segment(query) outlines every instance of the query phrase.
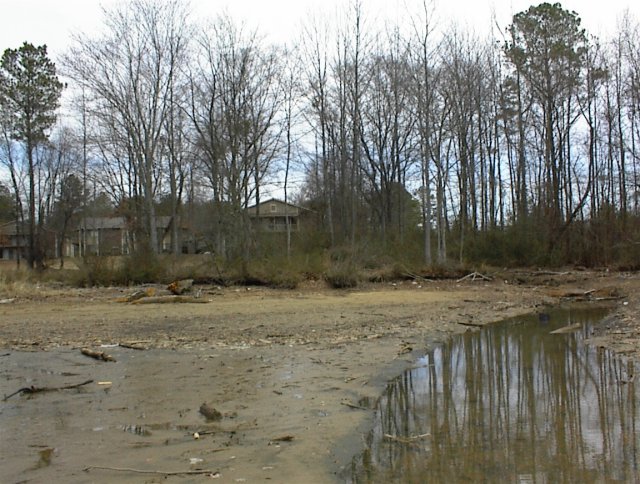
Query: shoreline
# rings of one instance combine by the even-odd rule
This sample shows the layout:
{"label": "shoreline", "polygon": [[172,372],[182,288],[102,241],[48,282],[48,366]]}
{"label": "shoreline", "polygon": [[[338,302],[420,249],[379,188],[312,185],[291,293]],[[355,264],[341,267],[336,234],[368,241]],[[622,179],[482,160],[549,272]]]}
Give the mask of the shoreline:
{"label": "shoreline", "polygon": [[[291,291],[210,288],[210,304],[134,305],[113,302],[132,288],[77,290],[0,306],[0,343],[6,364],[21,355],[33,368],[10,363],[0,392],[7,395],[26,382],[39,386],[68,384],[68,373],[79,373],[74,378],[112,379],[111,392],[93,386],[76,393],[69,391],[52,393],[66,406],[82,400],[72,424],[85,430],[72,429],[67,434],[48,428],[46,421],[20,440],[6,439],[0,449],[9,477],[22,475],[36,479],[51,475],[71,483],[88,479],[82,468],[117,461],[131,468],[185,470],[203,468],[219,471],[219,482],[255,481],[267,478],[277,481],[340,482],[341,472],[350,465],[352,457],[364,449],[363,440],[373,420],[373,406],[389,381],[411,366],[421,353],[454,335],[490,323],[559,303],[557,298],[548,294],[549,285],[514,285],[499,281],[458,283],[442,281],[420,289],[415,284],[379,285],[363,289],[337,292],[314,287]],[[583,280],[566,283],[583,288],[615,286],[632,297],[614,303],[622,321],[632,316],[638,302],[633,291],[640,286],[638,275],[594,277],[586,273]],[[10,431],[19,419],[32,418],[50,407],[50,394],[11,398],[6,404],[0,423]],[[79,354],[79,347],[143,341],[147,352],[118,347],[103,349],[123,359],[114,363],[96,362]],[[31,469],[38,461],[31,444],[54,449],[50,466]],[[205,401],[225,415],[220,423],[210,424],[197,411]],[[101,441],[101,453],[77,448],[70,444],[78,435]],[[131,436],[113,427],[124,423],[152,428],[150,437]],[[97,483],[115,479],[114,471],[92,469],[88,477]],[[97,416],[104,420],[106,431],[85,433]],[[119,482],[136,482],[139,476],[117,473]],[[198,428],[212,431],[196,441],[191,436]],[[45,377],[38,368],[46,364],[50,371]],[[150,360],[138,368],[134,363]],[[553,291],[566,286],[553,284]]]}

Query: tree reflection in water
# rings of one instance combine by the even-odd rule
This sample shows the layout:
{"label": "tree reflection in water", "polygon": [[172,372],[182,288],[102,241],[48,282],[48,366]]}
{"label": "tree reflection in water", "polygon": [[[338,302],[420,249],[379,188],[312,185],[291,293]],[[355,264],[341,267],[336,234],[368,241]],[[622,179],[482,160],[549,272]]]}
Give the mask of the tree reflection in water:
{"label": "tree reflection in water", "polygon": [[[554,311],[550,318],[522,317],[453,338],[450,343],[432,351],[420,360],[420,367],[407,372],[389,385],[378,403],[375,426],[368,438],[366,451],[354,461],[348,481],[355,482],[449,483],[462,482],[556,483],[563,482],[640,482],[638,467],[637,392],[633,380],[634,364],[617,358],[610,352],[583,344],[589,324],[604,318],[604,310],[574,310]],[[563,325],[585,323],[581,330],[570,334],[550,335],[551,331]],[[414,438],[423,434],[431,434],[423,438]]]}

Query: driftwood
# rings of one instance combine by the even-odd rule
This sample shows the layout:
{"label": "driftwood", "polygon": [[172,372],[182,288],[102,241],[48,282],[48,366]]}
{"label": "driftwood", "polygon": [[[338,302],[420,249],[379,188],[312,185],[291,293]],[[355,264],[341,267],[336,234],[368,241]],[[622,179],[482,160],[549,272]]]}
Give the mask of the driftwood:
{"label": "driftwood", "polygon": [[118,343],[118,346],[129,349],[138,350],[147,350],[148,348],[137,343]]}
{"label": "driftwood", "polygon": [[490,277],[482,274],[478,272],[473,272],[457,280],[456,282],[462,282],[466,280],[476,281],[477,280],[490,281],[493,279]]}
{"label": "driftwood", "polygon": [[425,282],[435,282],[431,279],[429,279],[419,275],[406,270],[403,273],[403,275],[410,278],[414,280],[419,280]]}
{"label": "driftwood", "polygon": [[208,470],[200,470],[178,471],[165,471],[143,470],[131,468],[124,468],[100,466],[89,466],[83,469],[87,472],[93,469],[108,470],[122,472],[127,472],[141,474],[150,474],[167,476],[190,475],[204,475],[206,474],[215,475],[219,473],[218,471]]}
{"label": "driftwood", "polygon": [[571,272],[567,271],[566,272],[546,271],[541,270],[539,271],[535,271],[531,273],[531,275],[538,276],[563,276],[571,274]]}
{"label": "driftwood", "polygon": [[593,288],[592,290],[582,291],[573,291],[575,292],[568,291],[563,295],[560,297],[569,298],[589,297],[597,291]]}
{"label": "driftwood", "polygon": [[104,352],[99,351],[95,351],[88,348],[83,348],[80,350],[83,355],[99,360],[107,362],[115,362],[116,360],[110,355]]}
{"label": "driftwood", "polygon": [[44,392],[58,391],[78,388],[79,387],[92,383],[95,380],[88,380],[78,384],[69,385],[60,387],[34,387],[36,386],[26,387],[22,388],[3,398],[3,401],[6,401],[10,398],[16,395],[21,393],[26,394],[32,394]]}
{"label": "driftwood", "polygon": [[192,296],[180,296],[175,295],[171,296],[165,296],[147,297],[139,299],[132,301],[132,304],[145,304],[168,303],[206,303],[210,302],[207,299],[199,298]]}
{"label": "driftwood", "polygon": [[193,279],[186,279],[184,280],[180,280],[172,282],[167,287],[168,290],[175,295],[181,295],[186,292],[190,291],[193,285]]}
{"label": "driftwood", "polygon": [[364,410],[370,410],[368,408],[345,401],[344,400],[341,404],[348,407],[353,409]]}
{"label": "driftwood", "polygon": [[125,296],[116,300],[118,302],[133,302],[147,297],[151,297],[155,295],[155,288],[151,287],[143,290],[139,290],[127,296]]}
{"label": "driftwood", "polygon": [[604,301],[611,301],[625,299],[625,296],[606,296],[604,297],[597,297],[593,298],[593,301],[599,302]]}

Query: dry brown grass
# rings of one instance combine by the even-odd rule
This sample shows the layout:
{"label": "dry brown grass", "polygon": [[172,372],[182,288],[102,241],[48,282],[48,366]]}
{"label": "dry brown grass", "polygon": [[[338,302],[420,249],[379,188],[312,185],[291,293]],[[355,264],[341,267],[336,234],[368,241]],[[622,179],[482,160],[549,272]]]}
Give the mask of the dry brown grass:
{"label": "dry brown grass", "polygon": [[0,267],[0,298],[4,299],[7,298],[24,297],[39,292],[41,288],[38,283],[34,283],[28,270],[23,268],[17,269],[15,263],[6,264],[4,260]]}
{"label": "dry brown grass", "polygon": [[68,272],[77,271],[77,267],[73,268],[71,263],[68,270],[65,262],[65,270],[61,271],[55,268],[55,265],[48,265],[52,269],[48,269],[43,272],[35,272],[28,269],[23,261],[20,267],[13,261],[0,261],[0,299],[23,298],[36,298],[57,295],[65,292],[65,287],[69,279]]}

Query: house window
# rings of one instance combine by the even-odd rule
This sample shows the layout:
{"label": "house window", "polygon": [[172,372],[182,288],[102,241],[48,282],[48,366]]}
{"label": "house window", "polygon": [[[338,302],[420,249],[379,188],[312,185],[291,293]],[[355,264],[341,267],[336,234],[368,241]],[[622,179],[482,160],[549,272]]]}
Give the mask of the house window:
{"label": "house window", "polygon": [[276,204],[272,203],[271,205],[270,203],[270,211],[273,213],[275,213],[277,210]]}

